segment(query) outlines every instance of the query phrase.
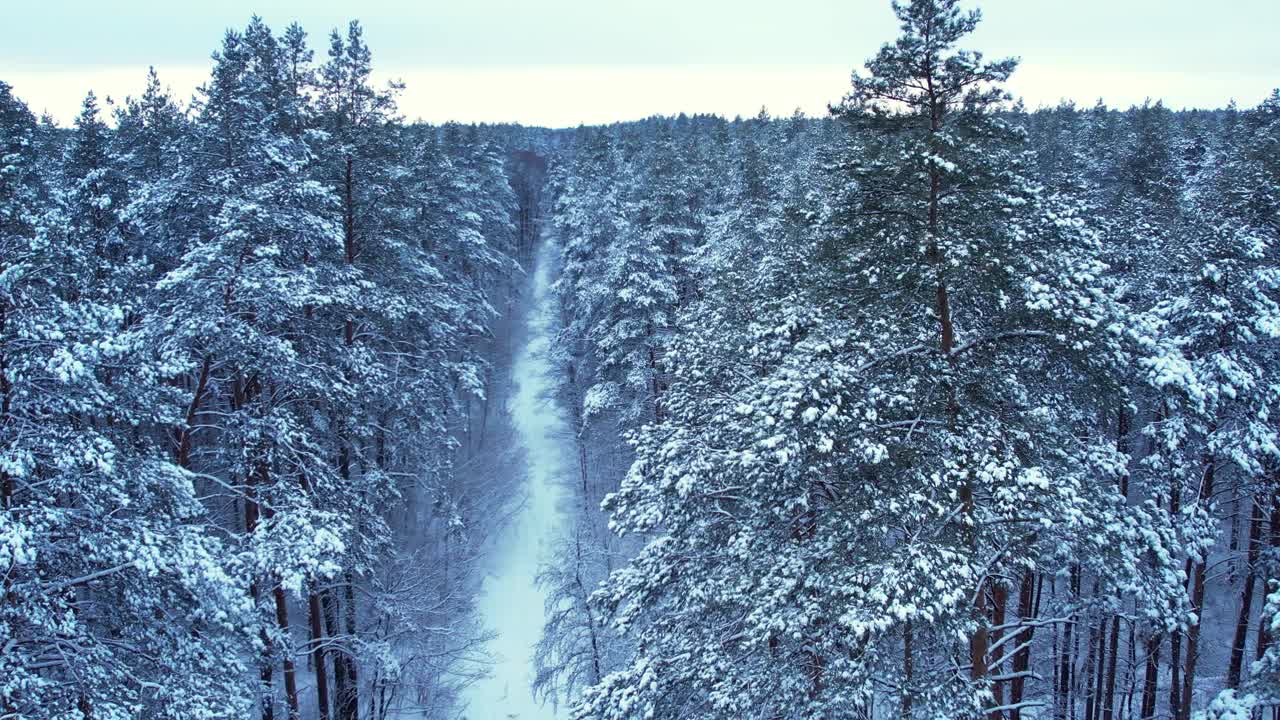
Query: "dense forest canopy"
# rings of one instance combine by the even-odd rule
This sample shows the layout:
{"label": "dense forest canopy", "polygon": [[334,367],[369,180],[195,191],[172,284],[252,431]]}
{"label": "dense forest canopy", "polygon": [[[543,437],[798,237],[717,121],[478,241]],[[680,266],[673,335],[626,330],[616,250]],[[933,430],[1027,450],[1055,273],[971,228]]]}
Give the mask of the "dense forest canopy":
{"label": "dense forest canopy", "polygon": [[[556,540],[537,571],[546,607],[517,609],[541,627],[530,691],[574,720],[924,718],[1115,720],[1261,717],[1280,708],[1280,382],[1280,90],[1250,107],[1173,111],[1155,100],[1136,107],[1023,107],[1002,89],[1017,65],[966,48],[981,15],[949,0],[895,2],[902,34],[869,59],[827,117],[667,117],[578,129],[408,124],[396,113],[397,86],[372,82],[372,55],[358,22],[332,34],[319,57],[298,24],[277,33],[257,18],[227,34],[195,99],[179,104],[153,69],[143,95],[108,105],[89,92],[72,128],[38,118],[0,81],[0,720],[155,718],[372,720],[467,717],[467,693],[495,662],[479,600],[503,529],[520,510],[527,453],[507,408],[521,380],[511,371],[531,297],[542,303],[551,402],[567,427]],[[526,280],[537,261],[555,282],[536,295]]]}

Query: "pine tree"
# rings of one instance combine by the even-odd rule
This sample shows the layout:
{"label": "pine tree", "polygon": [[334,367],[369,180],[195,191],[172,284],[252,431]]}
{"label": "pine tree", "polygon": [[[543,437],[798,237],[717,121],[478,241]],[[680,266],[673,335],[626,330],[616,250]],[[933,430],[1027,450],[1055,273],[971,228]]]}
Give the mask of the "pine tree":
{"label": "pine tree", "polygon": [[228,32],[201,103],[194,141],[199,150],[158,200],[181,204],[163,206],[155,215],[186,220],[188,242],[176,266],[158,282],[153,330],[158,348],[173,360],[187,396],[174,432],[177,463],[210,473],[236,492],[243,505],[244,541],[254,599],[272,610],[262,616],[261,635],[267,647],[261,666],[263,715],[272,713],[272,665],[281,664],[289,716],[300,713],[287,595],[302,593],[303,585],[334,573],[336,555],[352,542],[346,514],[318,504],[320,498],[346,498],[310,414],[315,399],[344,391],[342,378],[306,330],[308,316],[331,303],[333,268],[315,265],[338,243],[338,229],[329,219],[335,198],[307,176],[315,155],[302,131],[299,99],[289,90],[279,42],[256,17],[242,33]]}
{"label": "pine tree", "polygon": [[[847,129],[818,240],[793,272],[805,280],[773,302],[754,297],[755,322],[727,333],[716,306],[701,307],[688,338],[674,341],[670,419],[635,434],[636,461],[620,492],[607,501],[619,530],[653,536],[644,549],[601,590],[601,602],[637,638],[637,657],[586,694],[580,717],[829,717],[869,711],[877,686],[895,687],[901,715],[977,716],[1011,709],[1004,699],[1016,639],[1027,641],[1034,618],[1010,619],[1008,578],[1060,569],[1065,558],[1086,558],[1089,573],[1113,585],[1145,583],[1145,557],[1169,537],[1149,513],[1128,508],[1116,490],[1121,457],[1093,423],[1111,397],[1107,378],[1122,356],[1124,316],[1103,291],[1098,247],[1073,207],[1044,195],[1030,179],[1024,131],[1002,117],[1003,83],[1015,65],[951,48],[979,22],[950,0],[918,0],[895,5],[904,35],[871,60],[838,112]],[[1162,608],[1168,597],[1156,585],[1148,601]]]}
{"label": "pine tree", "polygon": [[75,132],[63,168],[65,191],[64,200],[69,232],[75,235],[83,251],[73,260],[85,263],[70,269],[78,284],[88,284],[107,295],[99,298],[108,302],[119,301],[127,289],[116,284],[116,276],[126,260],[124,229],[121,215],[127,204],[127,184],[118,162],[112,155],[108,128],[101,118],[95,95],[90,91],[75,122]]}
{"label": "pine tree", "polygon": [[165,393],[151,382],[167,363],[150,352],[144,332],[127,321],[106,262],[119,248],[114,208],[123,205],[106,150],[109,140],[90,96],[72,139],[66,167],[66,209],[44,202],[35,143],[36,122],[5,85],[0,84],[0,138],[6,165],[0,185],[5,284],[0,304],[0,391],[3,395],[1,486],[3,490],[4,603],[0,607],[0,645],[4,645],[0,706],[13,717],[179,715],[238,718],[247,710],[238,692],[242,620],[249,611],[235,573],[239,561],[211,531],[189,474],[171,462],[149,436],[139,430],[165,418]]}

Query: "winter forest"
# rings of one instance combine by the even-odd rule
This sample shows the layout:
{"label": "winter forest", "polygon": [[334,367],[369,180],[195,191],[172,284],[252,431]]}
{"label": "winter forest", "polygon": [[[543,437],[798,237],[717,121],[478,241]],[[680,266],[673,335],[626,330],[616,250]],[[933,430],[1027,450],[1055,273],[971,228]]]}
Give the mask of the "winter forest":
{"label": "winter forest", "polygon": [[1238,106],[1174,111],[1163,104],[1027,107],[1005,88],[1018,62],[984,57],[970,41],[981,14],[952,0],[904,0],[893,5],[901,32],[881,47],[850,48],[851,85],[832,88],[828,115],[683,115],[569,129],[405,121],[396,104],[404,86],[374,81],[374,56],[357,21],[318,42],[297,24],[274,29],[257,17],[226,33],[206,81],[188,102],[153,68],[143,94],[113,102],[89,92],[72,126],[36,114],[0,81],[0,720],[1276,720],[1280,710],[1280,418],[1280,208],[1280,90]]}

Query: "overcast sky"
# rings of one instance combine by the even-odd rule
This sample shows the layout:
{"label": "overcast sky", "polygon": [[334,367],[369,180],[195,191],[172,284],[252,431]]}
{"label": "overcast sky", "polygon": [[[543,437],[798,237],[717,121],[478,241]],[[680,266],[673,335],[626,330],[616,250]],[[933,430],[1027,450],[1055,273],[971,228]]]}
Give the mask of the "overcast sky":
{"label": "overcast sky", "polygon": [[[780,115],[797,108],[818,114],[845,92],[850,72],[898,31],[887,0],[365,0],[190,1],[172,0],[7,0],[0,14],[10,29],[0,47],[0,75],[37,113],[47,110],[62,122],[71,120],[86,90],[117,97],[140,91],[148,64],[156,66],[162,80],[184,99],[207,77],[209,58],[227,27],[242,27],[255,11],[280,32],[293,19],[304,24],[321,59],[329,30],[357,17],[364,25],[379,76],[402,78],[408,85],[399,105],[407,119],[516,122],[563,127],[686,111],[752,115],[763,105]],[[1234,99],[1253,106],[1280,83],[1280,1],[1260,0],[984,0],[984,22],[967,45],[992,57],[1016,54],[1023,62],[1010,87],[1033,107],[1067,98],[1090,105],[1099,97],[1118,107],[1157,97],[1174,107],[1219,107]]]}

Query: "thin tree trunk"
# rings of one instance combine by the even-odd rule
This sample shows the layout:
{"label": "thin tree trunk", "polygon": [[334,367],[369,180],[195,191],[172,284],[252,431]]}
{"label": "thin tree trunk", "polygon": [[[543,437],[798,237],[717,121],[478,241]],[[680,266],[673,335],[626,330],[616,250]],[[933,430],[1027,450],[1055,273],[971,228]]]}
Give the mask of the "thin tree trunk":
{"label": "thin tree trunk", "polygon": [[[1181,669],[1182,665],[1181,650],[1181,634],[1179,628],[1175,628],[1169,633],[1170,645],[1170,669],[1169,714],[1175,719],[1180,718],[1181,690]],[[1174,478],[1171,482],[1170,495],[1170,516],[1176,518],[1180,512],[1181,488]],[[1191,559],[1187,559],[1184,573],[1189,581],[1192,567]]]}
{"label": "thin tree trunk", "polygon": [[[1085,701],[1085,720],[1095,720],[1097,707],[1095,690],[1096,668],[1096,662],[1100,649],[1098,645],[1101,634],[1099,627],[1090,622],[1084,670],[1085,670],[1085,677],[1083,689]],[[1097,595],[1098,585],[1096,581],[1093,594]]]}
{"label": "thin tree trunk", "polygon": [[[1110,638],[1110,654],[1106,676],[1106,684],[1102,695],[1103,701],[1102,720],[1114,720],[1116,682],[1121,619],[1118,613],[1112,616]],[[1117,431],[1117,451],[1128,458],[1129,452],[1129,429],[1130,421],[1127,407],[1122,401],[1118,410]],[[1126,459],[1126,466],[1123,470],[1120,479],[1120,494],[1127,504],[1129,491],[1129,473]]]}
{"label": "thin tree trunk", "polygon": [[1109,657],[1105,674],[1105,687],[1101,689],[1102,697],[1102,720],[1114,720],[1115,708],[1116,681],[1118,669],[1118,654],[1120,643],[1121,619],[1118,613],[1112,615],[1109,642]]}
{"label": "thin tree trunk", "polygon": [[[358,255],[355,220],[354,178],[354,158],[348,154],[345,159],[343,183],[343,224],[344,258],[346,265],[353,266]],[[341,669],[345,671],[341,689],[336,700],[336,713],[339,720],[358,720],[359,706],[359,693],[356,662],[349,649],[345,649],[338,654],[344,656]],[[356,637],[355,606],[352,572],[348,569],[344,574],[345,594],[342,611],[348,643]],[[351,442],[343,424],[339,432],[339,455],[340,474],[344,482],[351,483]],[[347,316],[343,329],[343,343],[349,349],[354,346],[356,330],[354,316]],[[335,673],[339,672],[339,666],[335,663]]]}
{"label": "thin tree trunk", "polygon": [[1227,584],[1234,586],[1238,573],[1237,558],[1239,547],[1240,524],[1241,514],[1240,502],[1241,500],[1240,493],[1233,493],[1230,530],[1228,536],[1229,540],[1228,555],[1231,559],[1228,564]]}
{"label": "thin tree trunk", "polygon": [[598,684],[602,678],[602,662],[595,616],[590,600],[590,593],[582,578],[582,571],[583,560],[580,534],[575,533],[575,573],[574,578],[580,600],[585,611],[587,623],[589,628],[592,668],[591,685]]}
{"label": "thin tree trunk", "polygon": [[[300,715],[295,662],[292,653],[290,628],[286,595],[278,581],[273,580],[272,596],[273,596],[276,623],[282,640],[281,650],[282,672],[289,720],[298,720]],[[268,470],[264,464],[260,463],[254,474],[258,476],[255,483],[265,487]],[[263,511],[263,515],[269,519],[275,514],[268,504]]]}
{"label": "thin tree trunk", "polygon": [[282,650],[282,667],[289,720],[298,720],[300,715],[295,664],[289,644],[290,630],[286,598],[283,588],[277,583],[272,591],[274,600],[277,625],[285,641]]}
{"label": "thin tree trunk", "polygon": [[195,423],[198,416],[203,398],[207,388],[211,370],[212,356],[206,354],[203,359],[193,395],[186,412],[183,426],[177,430],[177,445],[175,453],[175,461],[178,466],[185,469],[190,469],[190,456]]}
{"label": "thin tree trunk", "polygon": [[[1137,643],[1136,639],[1137,627],[1135,622],[1130,621],[1128,625],[1127,644],[1127,662],[1125,696],[1121,720],[1130,720],[1133,716],[1133,698],[1137,683]],[[1136,617],[1136,599],[1134,604]]]}
{"label": "thin tree trunk", "polygon": [[[1078,698],[1082,689],[1079,678],[1079,669],[1076,663],[1080,645],[1085,636],[1082,628],[1077,628],[1077,632],[1073,633],[1069,658],[1071,666],[1071,672],[1069,676],[1070,683],[1069,688],[1071,694],[1069,698],[1068,707],[1071,719],[1073,720],[1077,717],[1078,707]],[[1082,596],[1081,591],[1081,578],[1079,574],[1081,569],[1078,564],[1074,569],[1078,573],[1074,580],[1073,595],[1078,598]]]}
{"label": "thin tree trunk", "polygon": [[1105,616],[1099,621],[1098,634],[1098,648],[1096,662],[1095,680],[1096,684],[1092,691],[1094,708],[1094,719],[1100,719],[1104,702],[1103,695],[1106,684],[1105,680],[1107,643],[1107,625]]}
{"label": "thin tree trunk", "polygon": [[[933,270],[935,285],[935,312],[938,320],[939,348],[949,367],[948,374],[954,370],[956,359],[954,354],[955,334],[945,273],[946,261],[940,243],[940,214],[943,185],[942,173],[934,164],[930,164],[926,229],[928,242],[927,258]],[[979,624],[970,639],[970,678],[977,683],[984,682],[988,674],[989,629],[990,621],[986,604],[986,578],[980,578],[974,591],[973,610],[972,614]],[[966,474],[958,490],[965,521],[962,529],[970,554],[977,561],[976,511],[973,484]],[[935,91],[932,66],[924,68],[930,115],[929,135],[934,136],[941,132],[946,101]],[[953,433],[958,432],[959,405],[953,380],[949,376],[944,379],[948,430]]]}
{"label": "thin tree trunk", "polygon": [[1159,671],[1159,659],[1162,642],[1161,634],[1153,629],[1146,643],[1146,653],[1145,672],[1141,702],[1140,717],[1144,720],[1149,720],[1154,717],[1156,708],[1157,686]]}
{"label": "thin tree trunk", "polygon": [[[4,353],[0,351],[0,428],[8,427],[12,413],[12,389],[8,374],[7,360]],[[0,509],[11,510],[15,488],[14,479],[6,469],[0,467]],[[0,338],[8,338],[7,329],[8,304],[4,299],[0,298]],[[5,577],[5,589],[7,594],[12,582],[10,574],[6,568]],[[0,262],[0,271],[7,267],[7,263]]]}
{"label": "thin tree trunk", "polygon": [[1239,689],[1240,685],[1246,648],[1249,623],[1252,612],[1253,597],[1255,593],[1256,571],[1261,542],[1261,528],[1263,520],[1262,505],[1262,498],[1258,496],[1251,499],[1251,511],[1248,546],[1246,552],[1244,583],[1241,593],[1240,610],[1238,615],[1227,675],[1226,686],[1233,689]]}
{"label": "thin tree trunk", "polygon": [[[347,697],[347,664],[348,660],[347,653],[339,649],[333,653],[334,698],[339,699]],[[327,633],[331,639],[343,635],[338,622],[338,612],[333,590],[331,590],[324,593],[321,599]]]}
{"label": "thin tree trunk", "polygon": [[1076,625],[1069,620],[1062,628],[1062,643],[1056,658],[1057,662],[1056,678],[1057,684],[1053,705],[1057,708],[1057,720],[1067,720],[1069,715],[1068,708],[1071,696],[1071,630]]}
{"label": "thin tree trunk", "polygon": [[1024,624],[1018,631],[1018,636],[1014,642],[1016,648],[1012,664],[1013,677],[1010,684],[1010,702],[1013,707],[1010,711],[1010,720],[1021,720],[1021,706],[1024,696],[1026,681],[1026,675],[1030,669],[1031,642],[1034,628],[1028,624],[1035,620],[1033,602],[1035,594],[1036,575],[1029,569],[1024,571],[1019,592],[1019,618]]}
{"label": "thin tree trunk", "polygon": [[[993,627],[1002,628],[1006,622],[1008,595],[1008,588],[1002,580],[991,583],[992,621]],[[1004,684],[1001,680],[993,681],[992,690],[995,707],[1004,707]],[[993,654],[990,660],[990,666],[998,668],[1003,661],[1004,649],[999,649]],[[993,720],[1000,720],[1004,717],[1003,712],[996,710],[987,715]],[[996,636],[992,638],[992,643],[999,643],[1005,630],[996,630]]]}
{"label": "thin tree trunk", "polygon": [[[1141,720],[1149,720],[1154,717],[1157,705],[1158,681],[1163,632],[1153,625],[1145,644],[1145,669],[1140,712]],[[1170,517],[1176,516],[1179,490],[1176,484],[1170,483]],[[1152,424],[1157,426],[1165,419],[1165,405],[1163,399],[1157,404]],[[1152,435],[1149,441],[1148,453],[1155,452],[1157,439]],[[1171,633],[1171,646],[1173,642]]]}
{"label": "thin tree trunk", "polygon": [[[12,388],[8,376],[7,361],[4,353],[0,351],[0,428],[5,428],[9,426],[12,409]],[[14,506],[15,483],[14,478],[4,467],[0,467],[0,511],[9,512]],[[14,575],[13,569],[16,565],[16,557],[10,560],[9,567],[2,569],[3,581],[3,599],[7,602],[12,602]],[[7,301],[0,297],[0,338],[7,338]],[[8,263],[0,262],[0,274]]]}
{"label": "thin tree trunk", "polygon": [[[1199,656],[1199,641],[1204,620],[1203,616],[1205,591],[1206,557],[1202,555],[1195,558],[1195,577],[1192,589],[1192,607],[1197,619],[1189,629],[1188,633],[1180,712],[1176,717],[1180,720],[1190,720],[1190,716]],[[1216,472],[1216,459],[1210,456],[1206,458],[1205,469],[1199,497],[1199,503],[1208,503],[1213,494]]]}
{"label": "thin tree trunk", "polygon": [[1061,684],[1060,678],[1061,670],[1061,634],[1059,624],[1053,624],[1052,629],[1050,663],[1052,669],[1051,690],[1053,701],[1055,720],[1066,720],[1066,710],[1062,695],[1059,691]]}
{"label": "thin tree trunk", "polygon": [[493,382],[492,378],[493,372],[489,369],[485,369],[486,378],[485,387],[486,391],[481,399],[481,410],[480,427],[477,447],[477,451],[483,450],[486,442],[489,416]]}
{"label": "thin tree trunk", "polygon": [[[1073,638],[1075,622],[1068,622],[1063,629],[1062,635],[1063,639],[1059,664],[1058,683],[1058,702],[1060,710],[1060,717],[1067,718],[1074,714],[1071,695],[1074,658]],[[1078,565],[1073,565],[1071,570],[1070,591],[1073,599],[1079,596],[1080,569]]]}
{"label": "thin tree trunk", "polygon": [[[358,720],[359,704],[359,686],[357,665],[354,657],[349,655],[346,666],[347,676],[345,697],[339,699],[339,719],[344,720]],[[357,637],[356,606],[354,591],[354,575],[349,569],[345,572],[344,583],[344,601],[342,606],[345,629],[348,637],[353,639]]]}
{"label": "thin tree trunk", "polygon": [[318,715],[321,720],[328,720],[330,716],[329,711],[329,699],[328,676],[325,658],[326,656],[324,645],[325,639],[321,604],[319,594],[313,590],[308,596],[308,607],[318,708]]}
{"label": "thin tree trunk", "polygon": [[900,712],[901,720],[911,720],[913,709],[913,699],[914,695],[913,682],[914,667],[913,648],[913,628],[910,618],[903,623],[903,680],[900,692]]}
{"label": "thin tree trunk", "polygon": [[[260,662],[260,689],[259,700],[261,708],[262,720],[274,720],[274,701],[272,655],[270,638],[265,628],[260,626],[259,633],[263,648],[263,656]],[[252,536],[256,530],[260,515],[260,510],[251,476],[246,481],[244,508],[244,522],[246,534]],[[260,595],[257,581],[250,581],[249,591],[256,614],[260,607]]]}

